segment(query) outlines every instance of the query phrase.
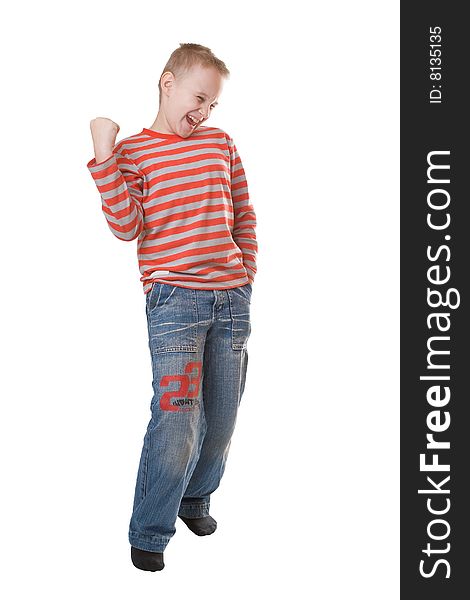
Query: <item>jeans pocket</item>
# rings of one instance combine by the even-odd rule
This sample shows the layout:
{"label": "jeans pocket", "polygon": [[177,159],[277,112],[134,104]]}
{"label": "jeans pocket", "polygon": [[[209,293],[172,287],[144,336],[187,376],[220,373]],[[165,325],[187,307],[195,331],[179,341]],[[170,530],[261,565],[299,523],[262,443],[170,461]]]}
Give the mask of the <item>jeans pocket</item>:
{"label": "jeans pocket", "polygon": [[198,319],[196,297],[196,290],[160,283],[158,289],[152,290],[153,296],[149,299],[148,316],[150,347],[153,354],[169,352],[197,352],[198,348],[197,342],[198,324]]}
{"label": "jeans pocket", "polygon": [[146,296],[146,309],[147,317],[149,317],[156,307],[158,303],[159,291],[161,284],[160,282],[153,282],[151,287]]}
{"label": "jeans pocket", "polygon": [[251,290],[247,290],[247,284],[238,288],[228,290],[230,301],[232,340],[232,350],[243,350],[247,348],[247,342],[251,333],[250,305],[251,299]]}

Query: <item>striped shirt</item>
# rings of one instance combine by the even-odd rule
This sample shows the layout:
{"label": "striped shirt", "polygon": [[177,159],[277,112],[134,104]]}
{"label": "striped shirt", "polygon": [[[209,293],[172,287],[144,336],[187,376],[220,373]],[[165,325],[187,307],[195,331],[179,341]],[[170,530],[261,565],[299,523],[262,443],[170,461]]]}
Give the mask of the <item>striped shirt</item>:
{"label": "striped shirt", "polygon": [[193,289],[226,289],[253,283],[256,272],[257,241],[255,232],[256,216],[250,201],[244,169],[233,139],[220,128],[200,126],[188,139],[175,134],[161,133],[145,128],[139,133],[126,138],[116,144],[110,157],[98,164],[94,157],[86,164],[102,198],[102,209],[111,232],[118,238],[125,241],[137,240],[137,253],[144,293],[149,293],[153,282],[162,282]]}

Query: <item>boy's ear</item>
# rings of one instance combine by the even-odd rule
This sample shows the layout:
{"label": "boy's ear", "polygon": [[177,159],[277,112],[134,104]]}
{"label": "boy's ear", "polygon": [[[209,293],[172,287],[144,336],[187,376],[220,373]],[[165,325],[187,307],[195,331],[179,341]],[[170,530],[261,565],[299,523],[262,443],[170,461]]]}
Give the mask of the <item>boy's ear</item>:
{"label": "boy's ear", "polygon": [[172,88],[175,80],[175,78],[172,72],[170,71],[166,71],[162,74],[161,81],[161,85],[162,89],[164,89],[168,90]]}

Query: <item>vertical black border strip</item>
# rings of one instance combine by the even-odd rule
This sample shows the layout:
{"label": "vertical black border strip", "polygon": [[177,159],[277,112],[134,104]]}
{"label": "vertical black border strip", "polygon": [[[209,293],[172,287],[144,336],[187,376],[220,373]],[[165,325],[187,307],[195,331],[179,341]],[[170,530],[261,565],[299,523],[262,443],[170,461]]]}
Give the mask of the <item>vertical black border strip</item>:
{"label": "vertical black border strip", "polygon": [[[401,240],[400,262],[401,270],[401,391],[400,420],[401,424],[400,543],[401,599],[461,599],[470,593],[470,504],[467,490],[470,486],[470,397],[466,380],[470,370],[469,334],[470,222],[468,207],[470,203],[470,159],[468,148],[470,141],[470,106],[465,95],[469,70],[470,24],[463,18],[464,2],[401,2],[401,75],[400,104],[401,120],[400,163],[401,167],[400,204]],[[430,434],[436,447],[427,449]],[[425,379],[421,377],[449,377],[445,379]],[[430,162],[437,166],[428,171]],[[435,460],[437,470],[430,470]]]}

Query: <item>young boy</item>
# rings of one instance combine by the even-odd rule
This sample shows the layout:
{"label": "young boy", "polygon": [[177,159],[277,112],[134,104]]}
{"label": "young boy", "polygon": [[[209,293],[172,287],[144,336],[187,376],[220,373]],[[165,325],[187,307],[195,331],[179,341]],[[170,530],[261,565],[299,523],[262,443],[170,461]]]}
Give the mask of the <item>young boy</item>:
{"label": "young boy", "polygon": [[136,483],[133,509],[128,533],[134,567],[154,572],[164,568],[163,551],[176,530],[175,525],[178,515],[196,535],[209,535],[215,531],[217,523],[209,514],[210,496],[218,487],[223,474],[245,382],[248,359],[247,342],[251,331],[250,312],[252,285],[257,269],[256,215],[250,202],[244,170],[233,139],[220,128],[202,125],[209,117],[221,93],[223,80],[230,75],[227,67],[206,47],[196,44],[180,44],[167,63],[159,81],[160,101],[158,114],[152,126],[115,144],[119,126],[108,118],[98,118],[91,121],[95,157],[86,164],[101,195],[103,211],[113,235],[124,241],[137,240],[138,261],[146,300],[146,310],[153,377],[152,415],[145,434]]}

